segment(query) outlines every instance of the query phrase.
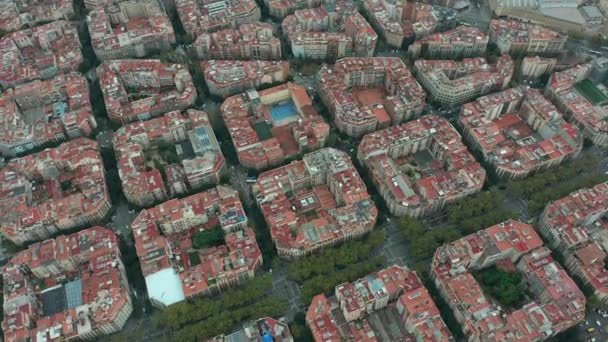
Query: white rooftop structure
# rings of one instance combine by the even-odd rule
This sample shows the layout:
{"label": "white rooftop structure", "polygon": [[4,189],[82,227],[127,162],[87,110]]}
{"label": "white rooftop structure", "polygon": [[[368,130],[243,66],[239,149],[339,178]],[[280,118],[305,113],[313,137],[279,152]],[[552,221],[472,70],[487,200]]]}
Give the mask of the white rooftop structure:
{"label": "white rooftop structure", "polygon": [[166,307],[172,304],[185,300],[185,296],[183,290],[183,285],[179,276],[173,268],[167,268],[145,277],[146,287],[147,287],[149,299],[165,306]]}

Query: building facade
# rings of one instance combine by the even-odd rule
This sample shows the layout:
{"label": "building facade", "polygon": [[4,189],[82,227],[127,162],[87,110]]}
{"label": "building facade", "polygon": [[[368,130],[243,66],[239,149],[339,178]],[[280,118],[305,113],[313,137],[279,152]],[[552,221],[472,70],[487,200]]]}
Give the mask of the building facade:
{"label": "building facade", "polygon": [[409,46],[408,51],[414,60],[422,57],[432,59],[454,59],[476,57],[484,55],[486,50],[489,39],[485,33],[474,27],[468,26],[458,26],[455,29],[440,33],[434,33],[416,42]]}
{"label": "building facade", "polygon": [[157,51],[168,50],[172,44],[175,44],[175,36],[172,25],[163,6],[159,0],[128,0],[110,4],[104,7],[98,7],[91,10],[87,16],[87,23],[93,48],[96,55],[101,61],[105,61],[119,59],[140,58]]}
{"label": "building facade", "polygon": [[326,148],[305,155],[303,159],[261,174],[252,188],[254,195],[268,225],[279,256],[288,259],[300,258],[327,247],[364,235],[373,229],[377,221],[378,211],[370,197],[363,182],[347,154],[332,148]]}
{"label": "building facade", "polygon": [[[441,295],[453,311],[455,318],[461,326],[467,341],[484,341],[494,337],[505,340],[543,341],[578,324],[584,319],[586,299],[584,295],[572,279],[553,258],[532,226],[517,221],[509,220],[440,247],[435,253],[432,264],[431,275]],[[508,312],[489,298],[484,292],[472,273],[499,263],[517,270],[521,275],[534,299],[520,308]]]}
{"label": "building facade", "polygon": [[[463,144],[457,131],[443,118],[427,115],[415,121],[378,131],[364,136],[359,146],[357,156],[361,164],[368,170],[372,180],[393,215],[418,217],[430,214],[452,202],[480,191],[484,183],[486,172],[475,159]],[[419,160],[414,157],[425,153],[425,160]]]}
{"label": "building facade", "polygon": [[374,57],[370,58],[345,58],[337,61],[333,67],[325,65],[319,72],[317,76],[317,85],[321,99],[329,110],[339,130],[353,137],[360,137],[366,134],[391,125],[396,125],[420,114],[425,105],[426,94],[407,68],[401,59],[389,57]]}
{"label": "building facade", "polygon": [[281,44],[280,39],[274,36],[271,25],[267,23],[257,22],[243,23],[236,29],[229,28],[211,33],[206,32],[200,34],[192,44],[192,49],[199,59],[217,59],[254,60],[281,60]]}
{"label": "building facade", "polygon": [[105,170],[96,141],[84,138],[79,138],[62,144],[58,147],[24,157],[11,160],[0,172],[1,193],[6,194],[0,201],[0,232],[4,237],[16,244],[21,245],[29,241],[37,241],[46,239],[59,232],[90,225],[103,219],[110,213],[111,203],[105,177]]}
{"label": "building facade", "polygon": [[465,103],[479,96],[504,89],[509,85],[514,71],[514,63],[509,55],[503,55],[497,59],[496,64],[489,64],[484,57],[472,58],[466,58],[461,62],[450,60],[417,60],[414,64],[414,74],[422,86],[427,92],[430,99],[445,107],[454,107]]}
{"label": "building facade", "polygon": [[2,324],[5,341],[16,342],[21,341],[82,340],[99,338],[120,331],[125,325],[133,310],[130,288],[124,266],[121,260],[118,238],[111,230],[97,226],[67,236],[62,235],[57,238],[30,245],[28,249],[16,254],[3,269],[4,295],[4,318]]}
{"label": "building facade", "polygon": [[482,97],[463,106],[458,121],[469,146],[480,152],[487,164],[492,166],[495,173],[499,178],[510,179],[522,178],[534,173],[559,165],[565,160],[577,156],[583,146],[583,136],[576,126],[566,122],[555,106],[543,96],[538,89],[519,87]]}

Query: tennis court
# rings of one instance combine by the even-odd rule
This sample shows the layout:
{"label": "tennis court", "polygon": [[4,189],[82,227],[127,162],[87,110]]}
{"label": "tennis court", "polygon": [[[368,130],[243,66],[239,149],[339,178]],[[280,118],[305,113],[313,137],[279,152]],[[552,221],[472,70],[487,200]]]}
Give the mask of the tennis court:
{"label": "tennis court", "polygon": [[273,126],[269,125],[264,119],[264,121],[260,121],[253,124],[252,127],[257,134],[260,141],[268,140],[268,139],[272,138],[271,127]]}
{"label": "tennis court", "polygon": [[579,93],[592,103],[594,106],[608,101],[608,96],[598,89],[590,80],[587,79],[575,84],[575,88],[579,91]]}

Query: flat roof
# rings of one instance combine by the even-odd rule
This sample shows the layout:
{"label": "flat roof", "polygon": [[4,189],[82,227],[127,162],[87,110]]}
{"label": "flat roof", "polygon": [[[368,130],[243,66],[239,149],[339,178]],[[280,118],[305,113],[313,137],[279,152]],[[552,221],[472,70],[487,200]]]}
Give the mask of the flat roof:
{"label": "flat roof", "polygon": [[580,24],[584,24],[586,21],[580,12],[578,8],[560,7],[548,7],[540,9],[541,13],[547,16],[574,23]]}
{"label": "flat roof", "polygon": [[185,297],[183,289],[183,285],[179,276],[173,268],[167,268],[145,277],[145,280],[149,298],[166,306],[183,301]]}
{"label": "flat roof", "polygon": [[260,141],[264,141],[272,138],[271,127],[273,127],[264,120],[256,122],[252,126],[252,127],[257,134]]}
{"label": "flat roof", "polygon": [[66,300],[66,304],[68,309],[75,308],[83,304],[82,297],[82,282],[80,278],[75,280],[68,283],[64,285]]}
{"label": "flat roof", "polygon": [[67,308],[66,302],[66,298],[63,286],[59,285],[45,291],[41,293],[42,303],[43,316],[45,317],[50,316],[63,311]]}

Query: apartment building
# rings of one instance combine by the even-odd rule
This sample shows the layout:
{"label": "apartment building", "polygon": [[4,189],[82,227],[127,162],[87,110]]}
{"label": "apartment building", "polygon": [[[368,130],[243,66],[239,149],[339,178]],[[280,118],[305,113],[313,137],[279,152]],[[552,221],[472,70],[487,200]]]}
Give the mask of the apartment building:
{"label": "apartment building", "polygon": [[[306,315],[306,319],[315,341],[341,341],[349,339],[357,341],[377,341],[387,336],[375,329],[387,329],[383,332],[390,332],[390,340],[409,341],[429,341],[444,342],[455,341],[441,317],[439,311],[429,293],[416,274],[405,267],[393,265],[350,283],[341,284],[335,287],[335,296],[327,298],[325,294],[319,294],[314,297]],[[388,320],[398,321],[389,328]],[[371,317],[375,318],[375,325],[370,324]],[[377,312],[383,312],[383,316],[378,316]]]}
{"label": "apartment building", "polygon": [[303,159],[261,174],[252,188],[255,197],[268,226],[279,256],[288,259],[300,258],[320,250],[366,234],[373,229],[377,221],[378,211],[368,193],[366,187],[347,154],[332,148],[326,148],[304,155]]}
{"label": "apartment building", "polygon": [[475,150],[479,151],[487,164],[492,166],[497,177],[510,180],[525,177],[531,174],[559,165],[565,160],[575,157],[583,148],[583,136],[576,126],[566,122],[555,106],[537,89],[518,87],[478,98],[477,100],[466,104],[462,107],[458,122],[469,145]]}
{"label": "apartment building", "polygon": [[243,94],[231,96],[224,101],[220,110],[238,156],[239,162],[243,167],[260,170],[279,165],[287,158],[292,158],[303,152],[312,151],[325,146],[330,130],[329,126],[314,108],[311,100],[303,86],[288,82],[288,83],[261,91],[250,90]]}
{"label": "apartment building", "polygon": [[373,57],[378,38],[377,34],[365,19],[358,11],[356,5],[350,1],[328,1],[324,6],[313,8],[296,10],[294,14],[286,17],[282,23],[283,32],[287,37],[293,54],[296,58],[318,60],[334,60],[346,57]]}
{"label": "apartment building", "polygon": [[6,238],[19,245],[29,241],[39,241],[59,232],[89,225],[106,217],[111,208],[110,198],[106,184],[104,166],[95,141],[83,137],[62,144],[58,147],[20,158],[11,160],[0,172],[0,179],[2,198],[0,202],[0,233]]}
{"label": "apartment building", "polygon": [[70,20],[74,15],[74,6],[72,0],[0,0],[0,30],[7,32],[20,30],[26,27],[35,27],[37,25],[59,20]]}
{"label": "apartment building", "polygon": [[430,214],[452,202],[480,191],[484,183],[486,173],[463,143],[459,134],[449,122],[440,117],[427,115],[408,123],[374,132],[364,136],[358,148],[357,157],[361,164],[367,169],[372,180],[393,215],[418,217]]}
{"label": "apartment building", "polygon": [[489,64],[484,57],[472,58],[466,58],[461,62],[450,60],[417,60],[414,64],[414,73],[422,86],[427,92],[431,101],[435,101],[445,107],[455,107],[486,94],[504,89],[509,85],[514,71],[514,63],[509,55],[503,55],[497,59],[496,64]]}
{"label": "apartment building", "polygon": [[317,85],[321,99],[329,110],[339,130],[353,137],[360,137],[367,133],[398,124],[420,114],[425,105],[426,94],[407,68],[401,59],[390,57],[373,57],[371,58],[345,58],[337,61],[333,67],[326,65],[322,67],[317,76]]}
{"label": "apartment building", "polygon": [[[603,94],[590,79],[591,72],[594,68],[589,64],[582,64],[561,72],[556,72],[551,75],[544,91],[545,96],[553,102],[558,109],[563,113],[566,120],[579,127],[585,138],[602,147],[608,146],[608,122],[604,119],[607,115],[606,100],[605,95],[596,99],[596,94]],[[578,86],[580,82],[584,86]]]}
{"label": "apartment building", "polygon": [[[218,187],[180,199],[173,199],[149,209],[142,210],[131,225],[142,272],[146,283],[149,298],[153,306],[163,309],[172,304],[188,299],[217,293],[227,288],[236,286],[253,277],[262,265],[262,256],[257,244],[254,231],[247,227],[247,217],[236,191],[225,186]],[[206,248],[197,247],[194,242],[197,232],[219,228],[226,232],[224,244]]]}
{"label": "apartment building", "polygon": [[272,27],[269,23],[255,22],[241,24],[237,29],[229,28],[211,33],[205,32],[200,34],[192,44],[192,48],[196,55],[200,59],[221,59],[248,60],[281,60],[281,44],[280,39],[274,36]]}
{"label": "apartment building", "polygon": [[121,330],[125,325],[133,310],[130,287],[121,257],[118,238],[111,230],[97,226],[69,235],[62,235],[52,239],[30,245],[27,249],[14,255],[3,269],[4,316],[2,326],[5,341],[15,342],[22,341],[37,341],[98,339]]}
{"label": "apartment building", "polygon": [[107,61],[103,63],[96,69],[108,116],[112,122],[124,124],[136,121],[144,121],[171,111],[187,109],[194,104],[197,97],[197,93],[187,66],[181,64],[163,63],[159,60],[132,59]]}
{"label": "apartment building", "polygon": [[581,189],[555,201],[550,202],[545,208],[540,218],[540,231],[547,240],[550,247],[558,249],[564,255],[565,265],[571,273],[577,277],[593,290],[595,296],[603,302],[608,302],[608,273],[606,266],[607,247],[605,243],[607,229],[606,213],[608,213],[608,183],[603,182],[591,188]]}
{"label": "apartment building", "polygon": [[[586,299],[584,295],[567,273],[553,258],[532,226],[516,221],[508,220],[440,247],[435,253],[431,268],[432,277],[441,295],[453,311],[454,316],[461,326],[467,341],[484,341],[490,339],[513,341],[543,341],[578,324],[584,319]],[[507,311],[485,294],[472,272],[481,270],[487,267],[500,264],[513,269],[521,275],[533,297],[532,301],[513,311]]]}
{"label": "apartment building", "polygon": [[557,58],[545,58],[536,56],[534,57],[524,57],[521,64],[520,69],[520,76],[525,79],[532,80],[537,80],[542,77],[552,74],[554,68],[557,63]]}
{"label": "apartment building", "polygon": [[[293,14],[297,10],[309,8],[314,8],[322,5],[327,1],[321,0],[264,0],[264,4],[268,9],[271,16],[278,19],[283,19],[289,15]],[[336,1],[334,0],[328,0],[331,1]]]}
{"label": "apartment building", "polygon": [[129,202],[140,207],[147,207],[156,202],[160,202],[176,196],[182,195],[204,186],[217,184],[226,167],[225,160],[206,113],[201,111],[189,109],[183,114],[179,111],[173,111],[147,121],[128,124],[120,128],[114,133],[113,141],[123,193]]}
{"label": "apartment building", "polygon": [[408,51],[414,60],[422,57],[432,59],[455,59],[476,57],[484,55],[486,50],[489,39],[487,35],[476,27],[466,26],[459,26],[451,30],[432,34],[416,42],[409,46]]}
{"label": "apartment building", "polygon": [[220,335],[209,341],[218,342],[256,342],[263,341],[286,342],[294,342],[294,339],[286,322],[269,317],[265,317],[244,323],[242,329],[227,335]]}
{"label": "apartment building", "polygon": [[261,20],[261,14],[260,9],[255,0],[235,0],[231,1],[211,0],[175,0],[175,6],[176,10],[185,32],[190,39],[194,42],[202,33],[210,33],[231,28],[236,30],[242,25],[248,23],[256,22]]}
{"label": "apartment building", "polygon": [[72,22],[60,20],[32,28],[14,32],[4,35],[0,40],[0,59],[4,62],[0,71],[0,84],[4,89],[39,79],[50,79],[60,74],[77,71],[84,58],[80,50],[80,42],[76,25]]}
{"label": "apartment building", "polygon": [[421,39],[437,31],[446,31],[455,27],[455,12],[451,9],[432,5],[420,2],[410,2],[402,0],[397,1],[389,0],[364,0],[363,5],[364,11],[371,24],[378,33],[384,38],[388,45],[394,48],[402,48],[407,49],[409,45],[413,43],[415,39]]}
{"label": "apartment building", "polygon": [[502,54],[508,54],[512,56],[531,55],[549,55],[556,54],[562,51],[568,36],[539,25],[530,24],[521,21],[505,19],[496,19],[491,21],[489,30],[490,42],[495,43]]}
{"label": "apartment building", "polygon": [[22,155],[36,148],[54,145],[69,139],[92,136],[97,127],[90,103],[88,82],[83,75],[76,73],[61,74],[49,80],[37,80],[7,89],[0,97],[0,124],[3,128],[0,132],[0,155],[7,157]]}
{"label": "apartment building", "polygon": [[201,61],[201,68],[203,71],[205,81],[209,89],[210,94],[225,98],[229,96],[244,92],[251,89],[256,89],[261,86],[276,83],[281,83],[286,81],[289,75],[289,63],[286,61],[244,61],[219,60]]}
{"label": "apartment building", "polygon": [[104,7],[97,7],[90,11],[87,17],[87,23],[93,48],[96,55],[101,61],[119,59],[140,58],[157,51],[168,50],[172,44],[175,44],[175,36],[172,25],[160,0],[127,0],[125,1],[113,2]]}

